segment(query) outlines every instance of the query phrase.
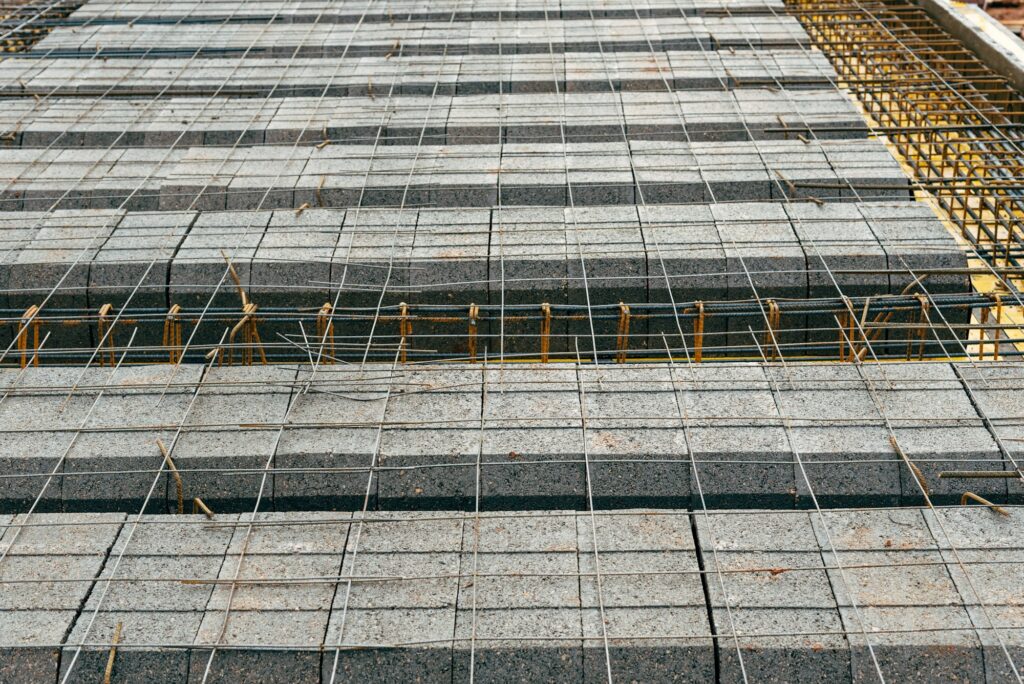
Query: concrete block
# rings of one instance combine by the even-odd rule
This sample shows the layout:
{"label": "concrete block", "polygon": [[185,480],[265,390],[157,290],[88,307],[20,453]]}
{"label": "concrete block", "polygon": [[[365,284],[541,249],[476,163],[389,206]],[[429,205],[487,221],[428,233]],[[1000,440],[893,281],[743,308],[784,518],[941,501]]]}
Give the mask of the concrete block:
{"label": "concrete block", "polygon": [[584,650],[583,655],[583,680],[589,682],[607,681],[609,669],[613,679],[668,682],[681,678],[704,682],[715,676],[714,652],[706,612],[703,608],[681,607],[631,608],[605,608],[604,612],[594,609],[583,609]]}
{"label": "concrete block", "polygon": [[[966,612],[962,607],[861,607],[857,614],[850,608],[840,608],[844,628],[850,641],[853,682],[876,680],[880,669],[884,678],[911,682],[950,679],[981,681],[985,677],[981,644]],[[874,653],[873,659],[868,647],[869,642]]]}
{"label": "concrete block", "polygon": [[453,618],[459,589],[460,557],[458,553],[433,552],[417,553],[394,552],[390,553],[358,552],[355,556],[347,556],[342,568],[341,577],[368,578],[340,584],[334,606],[348,606],[348,610],[360,610],[384,612],[393,609],[451,610]]}
{"label": "concrete block", "polygon": [[57,678],[60,659],[60,649],[53,647],[60,643],[69,630],[76,615],[75,611],[5,611],[0,611],[0,634],[4,634],[0,652],[0,676],[11,681],[23,681],[40,682],[53,681]]}
{"label": "concrete block", "polygon": [[[223,682],[236,681],[256,676],[266,681],[317,682],[320,678],[321,647],[330,615],[329,611],[297,611],[277,610],[239,611],[228,614],[218,611],[210,611],[205,614],[190,660],[190,679]],[[293,647],[280,649],[244,648],[212,650],[208,647],[218,643],[251,646],[272,646],[283,644]],[[282,634],[289,636],[282,642]]]}
{"label": "concrete block", "polygon": [[[291,385],[295,377],[295,369],[279,366],[262,368],[227,367],[210,370],[204,380],[204,388],[192,403],[185,430],[175,444],[172,455],[190,489],[216,510],[250,510],[260,493],[267,506],[273,500],[273,477],[263,475],[272,467],[278,432],[274,429],[227,429],[224,425],[239,425],[280,424],[285,417],[290,399]],[[265,383],[254,391],[253,382]],[[243,402],[242,395],[246,392],[250,394]]]}
{"label": "concrete block", "polygon": [[588,429],[586,435],[589,466],[590,493],[595,508],[617,508],[630,505],[678,507],[689,503],[691,463],[682,430],[675,428],[663,429],[601,426]]}
{"label": "concrete block", "polygon": [[811,519],[817,538],[822,547],[842,551],[883,551],[888,549],[919,550],[935,550],[935,542],[925,522],[921,510],[901,509],[894,511],[867,511],[854,515],[853,511],[835,510],[812,514]]}
{"label": "concrete block", "polygon": [[794,452],[800,456],[795,479],[802,505],[813,506],[812,495],[822,507],[897,505],[902,495],[901,471],[905,466],[888,439],[888,432],[880,426],[794,426],[790,433]]}
{"label": "concrete block", "polygon": [[580,608],[580,581],[577,575],[578,566],[575,552],[546,553],[536,552],[523,554],[478,552],[462,554],[463,571],[459,589],[458,609],[462,612],[489,610],[519,610]]}
{"label": "concrete block", "polygon": [[835,610],[807,608],[774,609],[740,608],[732,611],[714,610],[715,627],[719,635],[719,679],[730,682],[744,681],[744,671],[748,677],[758,673],[770,672],[781,680],[810,678],[816,681],[851,681],[851,650],[846,638],[841,633],[843,627]]}
{"label": "concrete block", "polygon": [[113,513],[85,513],[77,515],[71,520],[59,514],[29,514],[16,515],[0,539],[0,548],[5,549],[7,556],[79,555],[90,555],[103,554],[111,547],[124,519],[124,515]]}
{"label": "concrete block", "polygon": [[326,684],[333,679],[402,679],[414,671],[425,681],[444,681],[452,677],[452,649],[451,640],[455,627],[455,611],[446,609],[396,608],[380,610],[353,609],[333,611],[326,635],[322,666],[322,682]]}
{"label": "concrete block", "polygon": [[60,660],[60,676],[74,682],[94,681],[103,677],[116,627],[121,624],[121,632],[111,681],[137,681],[149,678],[183,681],[188,680],[189,650],[156,648],[150,645],[162,643],[186,645],[193,642],[203,617],[203,612],[134,611],[86,612],[79,617],[67,638]]}
{"label": "concrete block", "polygon": [[764,551],[783,552],[807,552],[818,551],[819,545],[812,528],[810,514],[800,511],[744,511],[725,514],[698,512],[694,514],[698,539],[702,554],[709,556],[712,551],[733,552]]}
{"label": "concrete block", "polygon": [[[105,558],[104,554],[60,556],[31,556],[19,555],[7,557],[0,573],[0,583],[6,590],[0,598],[0,610],[47,611],[78,610],[92,587],[91,579],[96,576]],[[82,581],[66,582],[57,581],[71,578]]]}
{"label": "concrete block", "polygon": [[[207,518],[203,515],[186,514],[181,516],[157,515],[134,516],[122,529],[110,552],[116,557],[122,553],[126,556],[198,556],[222,558],[234,533],[233,526],[213,526],[206,524]],[[223,514],[218,516],[219,522],[232,523],[237,520],[237,515]]]}
{"label": "concrete block", "polygon": [[720,425],[709,427],[691,427],[690,432],[690,446],[697,471],[692,477],[691,497],[694,506],[705,507],[790,507],[794,505],[797,491],[793,456],[784,430],[780,427],[753,427],[740,424],[736,426]]}
{"label": "concrete block", "polygon": [[13,513],[24,510],[38,499],[37,511],[52,511],[61,509],[63,467],[59,461],[73,438],[72,434],[45,432],[30,432],[26,433],[0,433],[0,467],[7,476],[0,481],[0,509]]}
{"label": "concrete block", "polygon": [[376,492],[382,508],[451,508],[462,509],[472,506],[477,494],[477,465],[482,462],[480,457],[482,434],[479,427],[472,428],[388,427],[381,433],[378,457],[379,483]]}
{"label": "concrete block", "polygon": [[582,460],[583,433],[579,426],[580,404],[573,371],[546,371],[544,391],[537,391],[537,376],[528,371],[504,370],[487,375],[487,392],[483,407],[482,462],[480,476],[481,494],[491,507],[504,508],[530,503],[534,507],[578,507],[584,500],[585,466]]}
{"label": "concrete block", "polygon": [[463,505],[474,496],[476,478],[474,470],[466,465],[477,463],[480,449],[480,389],[481,377],[477,371],[458,371],[425,375],[421,379],[414,374],[408,375],[390,397],[383,421],[389,427],[381,434],[380,465],[388,469],[380,473],[381,498],[389,502],[388,506],[407,507],[417,500],[428,506]]}
{"label": "concrete block", "polygon": [[144,612],[154,611],[200,613],[205,610],[214,589],[214,584],[184,584],[176,580],[183,578],[191,580],[217,580],[222,564],[222,556],[207,555],[203,556],[138,555],[130,546],[120,558],[117,551],[113,552],[83,607],[85,614],[99,610],[103,612]]}
{"label": "concrete block", "polygon": [[752,551],[748,552],[724,551],[709,553],[702,551],[704,568],[708,571],[707,584],[712,606],[725,612],[732,609],[773,609],[781,612],[799,608],[817,609],[835,612],[836,600],[819,552],[774,552]]}
{"label": "concrete block", "polygon": [[463,543],[463,523],[461,519],[424,512],[382,512],[365,514],[355,513],[345,553],[380,553],[459,552]]}
{"label": "concrete block", "polygon": [[[369,486],[372,506],[377,486],[376,477],[371,479],[370,468],[379,456],[377,426],[383,416],[389,378],[372,372],[362,373],[333,372],[320,366],[314,386],[318,389],[298,396],[289,414],[289,423],[282,432],[274,458],[276,472],[274,478],[275,503],[279,510],[288,509],[306,510],[310,505],[338,510],[362,508]],[[301,370],[299,381],[309,378],[309,370]],[[331,426],[341,421],[344,425]]]}
{"label": "concrete block", "polygon": [[[232,593],[230,584],[222,584],[215,587],[206,608],[208,615],[230,609],[232,613],[263,612],[272,613],[278,611],[296,612],[329,611],[335,594],[335,585],[330,583],[287,583],[288,578],[330,577],[338,574],[341,567],[341,554],[314,554],[292,553],[288,554],[255,554],[242,556],[239,568],[239,555],[227,555],[220,571],[219,579],[230,581],[237,577],[241,580]],[[246,583],[248,577],[258,581],[263,578],[282,579],[282,583],[274,585]]]}
{"label": "concrete block", "polygon": [[228,554],[240,554],[244,548],[247,555],[328,554],[341,555],[349,527],[349,514],[345,513],[310,511],[292,524],[295,514],[283,513],[259,513],[254,519],[252,513],[240,515],[229,549]]}
{"label": "concrete block", "polygon": [[454,676],[461,681],[472,678],[476,681],[507,681],[509,676],[530,681],[557,681],[564,682],[581,681],[583,672],[582,633],[579,608],[469,610],[459,612],[456,623],[453,662]]}
{"label": "concrete block", "polygon": [[[568,304],[568,271],[566,245],[565,213],[563,208],[514,208],[502,207],[492,211],[489,253],[489,302],[500,305],[525,305],[530,308],[523,314],[531,318],[520,321],[506,321],[502,324],[492,325],[491,333],[494,337],[489,345],[490,354],[537,354],[540,350],[540,326],[541,304]],[[552,320],[551,350],[565,351],[566,321]]]}

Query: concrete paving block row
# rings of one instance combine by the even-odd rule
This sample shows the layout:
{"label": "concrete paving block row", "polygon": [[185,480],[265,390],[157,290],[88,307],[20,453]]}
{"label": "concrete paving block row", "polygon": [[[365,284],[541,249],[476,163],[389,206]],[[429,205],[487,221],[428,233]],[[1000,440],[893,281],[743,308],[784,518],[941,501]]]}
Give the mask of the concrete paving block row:
{"label": "concrete paving block row", "polygon": [[797,18],[785,16],[701,16],[553,19],[542,22],[517,20],[453,22],[423,22],[297,25],[276,23],[254,26],[223,24],[210,24],[201,41],[175,24],[99,24],[55,28],[29,50],[36,55],[65,57],[102,55],[119,57],[206,56],[242,55],[246,59],[302,57],[357,57],[394,55],[398,51],[407,56],[447,54],[544,54],[686,50],[794,48],[810,43]]}
{"label": "concrete paving block row", "polygon": [[108,64],[96,65],[82,59],[62,57],[9,58],[0,65],[1,82],[12,85],[0,87],[2,93],[56,97],[106,94],[121,97],[199,97],[240,96],[266,98],[318,97],[382,97],[412,95],[467,95],[509,93],[680,90],[751,87],[832,88],[837,77],[826,56],[797,49],[776,49],[764,54],[746,50],[701,52],[668,50],[653,57],[645,47],[646,54],[620,53],[598,54],[574,53],[551,55],[468,55],[368,57],[340,62],[335,58],[268,58],[239,63],[236,57],[156,58],[128,58],[115,71]]}
{"label": "concrete paving block row", "polygon": [[[900,293],[910,282],[910,271],[963,268],[960,249],[925,204],[897,201],[880,203],[740,203],[559,208],[375,209],[323,209],[260,211],[130,212],[58,210],[47,215],[12,212],[0,215],[7,252],[0,277],[8,286],[0,302],[14,317],[52,293],[53,308],[98,310],[104,303],[149,315],[124,322],[114,335],[122,340],[137,326],[136,346],[161,345],[164,313],[171,303],[199,311],[208,305],[232,310],[241,306],[223,257],[227,254],[249,295],[266,313],[260,318],[265,340],[299,333],[294,323],[272,311],[318,307],[341,294],[337,335],[357,342],[388,331],[372,322],[376,307],[407,303],[466,306],[475,303],[582,305],[740,300],[754,297],[808,299]],[[839,338],[834,314],[786,313],[780,321],[780,344],[833,343]],[[711,316],[706,332],[715,346],[750,344],[750,329],[764,331],[763,316]],[[483,316],[480,333],[491,341],[504,332],[510,353],[536,353],[536,323],[528,321],[500,325]],[[415,346],[433,345],[441,353],[465,353],[464,330],[421,320],[414,325]],[[614,318],[561,322],[554,332],[556,345],[575,335],[589,346],[592,332],[603,350],[616,333]],[[674,339],[680,328],[668,316],[639,322],[630,330],[639,344],[660,344],[662,333]],[[53,345],[93,346],[99,335],[95,326],[47,327]],[[237,318],[220,314],[205,318],[195,339],[215,344]],[[965,277],[932,273],[926,287],[931,294],[967,292]],[[965,310],[942,311],[950,323],[964,322]],[[955,346],[951,332],[942,338]]]}
{"label": "concrete paving block row", "polygon": [[[166,682],[251,676],[258,669],[264,681],[330,681],[335,671],[342,676],[398,675],[413,665],[427,681],[470,677],[499,682],[510,670],[541,678],[598,679],[606,669],[606,642],[614,670],[660,677],[677,670],[713,678],[714,667],[706,613],[688,516],[643,515],[578,521],[574,514],[540,513],[497,518],[405,513],[349,517],[335,514],[261,515],[250,532],[247,516],[219,516],[213,524],[197,517],[146,516],[126,523],[70,633],[56,641],[10,642],[11,660],[31,654],[34,645],[45,653],[63,648],[59,674],[79,681],[103,672],[115,626],[121,624],[114,676],[118,681],[156,675]],[[644,642],[630,639],[641,626],[628,619],[639,601],[659,629],[679,631],[683,619],[687,637]],[[238,543],[250,537],[242,569],[236,576]],[[648,578],[641,565],[650,559],[664,574]],[[601,585],[588,562],[608,565]],[[37,663],[55,677],[56,659]],[[663,655],[655,665],[644,660],[655,649]],[[63,516],[69,531],[80,521]],[[624,547],[618,541],[627,533],[634,541]],[[25,617],[44,613],[36,606]],[[152,545],[163,538],[176,543]],[[612,618],[602,627],[601,614]]]}
{"label": "concrete paving block row", "polygon": [[112,147],[292,144],[298,142],[344,144],[415,144],[422,138],[424,143],[444,145],[506,143],[580,142],[613,142],[628,139],[701,141],[793,138],[797,135],[822,138],[857,138],[866,134],[866,124],[847,98],[837,91],[743,88],[731,91],[580,93],[523,93],[401,98],[398,110],[386,100],[366,97],[245,100],[174,98],[163,101],[59,98],[41,105],[29,100],[14,100],[0,115],[0,127],[14,136],[9,145],[17,147]]}
{"label": "concrete paving block row", "polygon": [[[1002,478],[969,482],[938,476],[943,471],[1014,470],[1015,457],[998,425],[980,415],[965,384],[947,364],[827,367],[792,363],[782,366],[743,364],[674,368],[635,365],[602,369],[449,366],[395,371],[377,364],[362,372],[321,367],[308,393],[299,393],[309,371],[286,366],[212,369],[201,378],[198,366],[133,373],[134,391],[122,394],[120,375],[96,368],[77,382],[94,393],[56,389],[72,375],[45,368],[25,370],[0,406],[7,473],[1,507],[16,513],[37,498],[44,510],[92,511],[175,510],[178,490],[156,440],[166,445],[180,474],[185,502],[197,496],[217,511],[282,510],[438,509],[617,508],[641,505],[703,508],[916,505],[926,501],[916,470],[935,504],[956,503],[967,488],[997,503],[1019,501],[1020,484]],[[1006,395],[1019,397],[1020,381]]]}
{"label": "concrete paving block row", "polygon": [[305,205],[333,207],[489,207],[493,205],[567,206],[817,199],[843,201],[909,198],[909,181],[885,147],[873,139],[820,140],[809,145],[797,140],[703,143],[637,140],[614,143],[389,146],[279,147],[96,150],[89,148],[60,150],[20,149],[4,164],[13,179],[1,193],[5,211],[98,208],[165,211],[212,210],[292,209]]}
{"label": "concrete paving block row", "polygon": [[[5,560],[29,559],[38,565],[18,610],[1,610],[0,664],[38,682],[63,677],[82,682],[103,674],[115,628],[121,625],[113,681],[151,677],[180,682],[258,677],[266,681],[326,682],[340,678],[397,677],[414,667],[423,681],[507,681],[507,677],[580,682],[616,678],[663,682],[679,676],[721,683],[771,676],[855,682],[878,676],[899,681],[1002,681],[1021,654],[1018,584],[1003,568],[1021,554],[1024,539],[1014,521],[980,507],[841,511],[664,511],[468,513],[311,513],[199,516],[91,516],[63,514],[2,519],[6,534],[49,530],[41,548],[23,547]],[[85,531],[100,544],[97,569],[68,568],[91,555],[66,555],[60,542]],[[88,598],[63,611],[52,587],[69,585]],[[44,574],[52,569],[80,582],[48,583]],[[998,614],[998,624],[980,622]]]}
{"label": "concrete paving block row", "polygon": [[[833,511],[789,514],[746,512],[730,515],[695,515],[700,550],[708,572],[707,581],[714,616],[741,626],[745,633],[730,640],[724,631],[720,642],[721,678],[739,681],[742,672],[779,671],[772,655],[788,647],[800,654],[782,667],[793,667],[793,677],[809,670],[822,673],[822,678],[859,681],[879,676],[904,680],[962,679],[999,681],[1017,656],[1017,625],[1007,620],[994,631],[991,622],[980,629],[970,621],[974,600],[960,590],[953,577],[987,577],[993,570],[977,557],[964,562],[940,555],[937,530],[945,527],[961,535],[976,526],[1007,528],[988,511],[902,509],[883,511]],[[995,590],[986,595],[987,610],[1005,608],[1004,598]],[[996,634],[1012,647],[1004,652],[989,648]]]}
{"label": "concrete paving block row", "polygon": [[66,516],[45,514],[23,515],[0,516],[0,553],[4,557],[0,567],[0,634],[0,677],[12,681],[56,681],[60,647],[71,630],[104,565],[125,518],[124,514],[81,514],[71,526]]}
{"label": "concrete paving block row", "polygon": [[513,8],[494,1],[425,3],[419,0],[396,2],[385,12],[369,9],[362,13],[352,8],[330,6],[319,0],[304,0],[288,5],[272,0],[256,0],[240,8],[228,2],[181,2],[159,3],[144,1],[115,3],[104,0],[95,0],[85,4],[73,13],[70,24],[90,22],[101,18],[111,23],[146,22],[208,22],[212,19],[234,23],[371,23],[411,21],[461,21],[506,19],[535,20],[566,19],[660,17],[687,15],[718,14],[728,10],[748,16],[755,13],[771,14],[782,11],[784,5],[778,0],[752,0],[740,3],[717,0],[687,0],[680,2],[664,0],[648,0],[625,4],[596,6],[589,2],[560,2],[556,4],[544,2],[517,3]]}

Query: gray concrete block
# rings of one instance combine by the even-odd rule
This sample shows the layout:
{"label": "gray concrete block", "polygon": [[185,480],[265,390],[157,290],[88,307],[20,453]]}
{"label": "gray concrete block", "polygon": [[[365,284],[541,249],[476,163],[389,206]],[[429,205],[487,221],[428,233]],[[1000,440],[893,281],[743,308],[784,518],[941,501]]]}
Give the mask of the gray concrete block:
{"label": "gray concrete block", "polygon": [[346,557],[341,573],[342,577],[356,578],[350,585],[347,581],[339,585],[334,608],[348,606],[349,610],[385,611],[404,608],[430,610],[451,609],[453,616],[459,591],[460,556],[456,553],[433,552],[417,553],[394,552],[390,553],[358,552],[353,556]]}
{"label": "gray concrete block", "polygon": [[308,511],[297,521],[294,514],[276,512],[240,515],[228,553],[234,555],[244,553],[248,555],[327,554],[341,555],[349,529],[349,513]]}
{"label": "gray concrete block", "polygon": [[29,514],[16,515],[0,539],[0,546],[10,556],[75,555],[86,555],[103,554],[111,547],[125,517],[121,514],[111,513],[81,513],[70,519],[59,514]]}
{"label": "gray concrete block", "polygon": [[[279,509],[304,509],[311,505],[333,509],[360,509],[369,492],[372,507],[377,487],[375,476],[371,481],[370,466],[378,464],[378,424],[383,416],[390,376],[372,372],[351,374],[346,371],[332,372],[329,367],[319,366],[313,390],[297,396],[289,414],[289,423],[282,432],[275,456],[275,503]],[[307,368],[299,371],[299,381],[311,379]],[[336,425],[339,416],[345,416],[344,425]]]}
{"label": "gray concrete block", "polygon": [[751,551],[805,552],[818,550],[819,546],[812,530],[809,513],[797,511],[746,511],[722,514],[695,511],[694,515],[699,543],[702,551],[706,556],[712,551],[744,552]]}
{"label": "gray concrete block", "polygon": [[54,681],[58,675],[60,649],[54,647],[61,642],[75,618],[75,611],[0,611],[0,632],[4,635],[0,651],[0,676],[11,681],[22,681],[41,682]]}
{"label": "gray concrete block", "polygon": [[757,673],[769,673],[780,681],[796,679],[825,682],[834,681],[851,681],[851,651],[846,638],[841,634],[843,627],[835,610],[804,608],[782,610],[776,609],[740,608],[729,612],[719,609],[714,610],[715,626],[719,633],[719,680],[729,682],[744,681],[744,672],[750,677]]}
{"label": "gray concrete block", "polygon": [[925,522],[921,511],[909,508],[892,511],[865,511],[859,512],[839,510],[833,510],[809,514],[815,536],[822,548],[843,551],[883,551],[887,549],[922,550],[932,550],[936,548],[934,540]]}
{"label": "gray concrete block", "polygon": [[689,502],[691,485],[690,479],[691,463],[682,430],[675,428],[655,429],[608,427],[601,426],[588,429],[586,436],[590,493],[595,508],[616,508],[629,505],[678,507]]}
{"label": "gray concrete block", "polygon": [[[1007,480],[984,480],[967,483],[961,480],[939,478],[939,472],[954,470],[1006,470],[1007,464],[987,430],[979,427],[937,427],[923,428],[908,427],[895,429],[897,440],[909,459],[919,468],[926,482],[931,500],[937,504],[958,504],[962,493],[968,489],[994,501],[1005,501],[1007,496]],[[914,474],[906,466],[902,466],[900,472],[904,501],[910,503],[924,501],[924,496]]]}
{"label": "gray concrete block", "polygon": [[424,512],[382,512],[373,513],[355,513],[345,553],[436,552],[458,552],[463,546],[463,523],[461,519]]}
{"label": "gray concrete block", "polygon": [[694,507],[742,507],[761,506],[786,508],[794,505],[796,496],[796,479],[793,456],[783,428],[738,426],[718,426],[714,427],[693,427],[690,431],[690,442],[696,469],[691,490]]}
{"label": "gray concrete block", "polygon": [[[0,583],[7,589],[0,597],[0,610],[47,611],[78,610],[92,587],[92,580],[97,574],[105,558],[103,554],[66,556],[33,556],[17,555],[6,558],[0,574]],[[59,581],[66,579],[80,580],[68,582]]]}
{"label": "gray concrete block", "polygon": [[[523,313],[533,319],[510,320],[492,326],[491,334],[498,337],[489,344],[490,354],[537,354],[541,348],[539,343],[541,304],[563,305],[568,302],[568,270],[566,252],[565,214],[563,208],[502,208],[492,211],[491,234],[489,250],[489,302],[500,305],[526,305],[534,310]],[[551,350],[564,351],[565,321],[552,320]]]}
{"label": "gray concrete block", "polygon": [[30,432],[26,433],[0,433],[0,467],[7,476],[0,481],[0,509],[14,513],[25,509],[38,499],[37,511],[52,511],[61,509],[63,467],[59,461],[74,436],[70,434],[47,432]]}
{"label": "gray concrete block", "polygon": [[[380,435],[378,486],[376,492],[382,508],[470,508],[477,494],[477,473],[483,436],[479,428],[397,428],[386,428]],[[363,476],[364,490],[367,478]]]}
{"label": "gray concrete block", "polygon": [[[227,682],[257,676],[265,681],[317,682],[320,678],[320,653],[330,614],[327,610],[311,611],[261,610],[257,611],[234,611],[226,615],[222,612],[212,611],[206,613],[196,639],[196,646],[191,653],[189,680]],[[208,649],[219,642],[226,645],[253,646],[286,646],[278,649],[250,648]],[[282,634],[289,635],[282,641]]]}
{"label": "gray concrete block", "polygon": [[[215,586],[211,581],[217,579],[224,559],[220,556],[134,555],[130,546],[120,559],[117,551],[113,552],[83,608],[86,614],[99,610],[106,612],[144,612],[155,611],[200,613],[205,610]],[[210,580],[211,584],[183,584],[182,578],[192,580]]]}
{"label": "gray concrete block", "polygon": [[466,552],[462,554],[462,574],[458,595],[458,608],[461,613],[485,610],[525,610],[559,608],[578,608],[580,604],[581,585],[578,576],[577,556],[575,552],[490,553],[478,551],[474,553]]}
{"label": "gray concrete block", "polygon": [[1012,517],[992,517],[991,512],[982,508],[960,507],[955,508],[944,508],[924,513],[925,520],[932,534],[940,548],[977,549],[987,550],[1024,548],[1024,539],[1019,528],[1013,524]]}
{"label": "gray concrete block", "polygon": [[453,660],[454,676],[460,681],[472,678],[476,681],[507,681],[508,677],[531,681],[581,681],[583,672],[582,633],[579,608],[572,609],[560,608],[511,610],[507,609],[460,611],[456,621]]}
{"label": "gray concrete block", "polygon": [[[341,554],[305,553],[294,553],[287,554],[264,554],[228,555],[225,559],[218,578],[229,582],[215,587],[206,608],[208,615],[229,609],[233,613],[329,611],[335,594],[335,585],[327,582],[307,583],[300,582],[288,583],[288,579],[314,578],[336,576],[341,568]],[[275,578],[283,581],[278,584],[260,584],[262,578]],[[240,579],[233,592],[230,582],[236,578]],[[250,577],[257,582],[246,582]]]}
{"label": "gray concrete block", "polygon": [[584,608],[655,608],[662,607],[704,607],[704,597],[696,555],[693,551],[680,552],[653,550],[639,552],[581,552],[579,557],[580,593]]}
{"label": "gray concrete block", "polygon": [[584,513],[577,516],[577,541],[581,554],[593,554],[595,541],[601,553],[624,552],[639,552],[656,550],[669,552],[692,551],[695,547],[688,513],[674,512],[660,512],[641,510],[623,510],[612,512],[604,512],[591,515]]}
{"label": "gray concrete block", "polygon": [[[172,456],[190,491],[216,510],[250,510],[261,491],[267,506],[273,499],[273,477],[263,475],[272,467],[277,437],[276,429],[227,429],[231,425],[279,424],[285,417],[296,372],[293,368],[277,367],[251,368],[227,367],[210,370],[204,380],[204,387],[192,403],[185,429],[173,447]],[[256,382],[266,383],[257,389],[252,386]]]}
{"label": "gray concrete block", "polygon": [[585,465],[582,455],[583,431],[578,428],[558,428],[502,427],[484,430],[480,474],[480,493],[489,508],[550,507],[582,508],[585,499]]}
{"label": "gray concrete block", "polygon": [[204,515],[186,514],[182,516],[154,515],[136,516],[130,519],[121,531],[110,552],[116,556],[122,553],[126,556],[198,556],[222,558],[234,533],[234,526],[229,526],[237,520],[237,515],[223,514],[218,516],[218,521],[229,525],[220,526],[209,525]]}
{"label": "gray concrete block", "polygon": [[333,679],[376,679],[399,680],[414,672],[425,681],[439,681],[450,680],[452,675],[452,651],[451,640],[455,627],[455,611],[444,609],[397,608],[377,610],[351,609],[345,611],[335,610],[332,614],[326,637],[322,665],[322,682],[326,684]]}
{"label": "gray concrete block", "polygon": [[[965,610],[957,607],[913,607],[883,608],[861,607],[857,616],[851,608],[841,608],[840,612],[851,647],[851,662],[854,682],[876,680],[880,669],[884,678],[912,682],[923,682],[950,679],[981,681],[985,677],[981,645]],[[874,653],[874,658],[868,648],[869,642]]]}
{"label": "gray concrete block", "polygon": [[800,456],[796,471],[796,486],[803,505],[813,506],[812,494],[821,507],[834,507],[880,505],[897,505],[902,495],[901,471],[906,467],[892,447],[886,429],[876,426],[805,426],[793,427],[790,433],[794,452]]}
{"label": "gray concrete block", "polygon": [[494,507],[504,508],[521,505],[529,501],[536,507],[580,507],[584,498],[585,465],[582,461],[583,432],[579,427],[580,407],[575,375],[571,371],[545,375],[545,391],[540,391],[531,383],[538,378],[526,372],[508,369],[487,375],[488,388],[483,407],[481,494]]}
{"label": "gray concrete block", "polygon": [[773,609],[781,612],[799,608],[809,608],[834,611],[837,603],[820,555],[816,552],[755,552],[719,551],[711,554],[702,551],[704,567],[708,573],[707,582],[710,599],[713,607],[727,612],[732,609]]}
{"label": "gray concrete block", "polygon": [[106,667],[115,630],[120,623],[121,632],[111,681],[136,681],[153,678],[181,681],[187,681],[190,652],[184,648],[155,648],[151,645],[163,643],[185,646],[193,642],[203,616],[203,612],[133,611],[85,613],[79,617],[68,637],[60,659],[61,677],[74,682],[94,681],[102,678]]}
{"label": "gray concrete block", "polygon": [[658,607],[654,608],[607,608],[602,612],[595,609],[583,609],[584,650],[583,655],[583,680],[589,682],[607,681],[609,669],[614,680],[665,682],[686,679],[705,681],[715,677],[714,651],[706,611],[702,608],[680,607]]}

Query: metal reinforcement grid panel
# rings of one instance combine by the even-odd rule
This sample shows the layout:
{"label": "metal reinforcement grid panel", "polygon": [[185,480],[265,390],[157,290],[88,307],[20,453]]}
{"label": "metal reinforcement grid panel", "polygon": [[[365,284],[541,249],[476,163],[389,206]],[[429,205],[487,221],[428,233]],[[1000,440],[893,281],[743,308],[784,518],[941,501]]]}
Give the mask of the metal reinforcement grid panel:
{"label": "metal reinforcement grid panel", "polygon": [[[0,474],[0,682],[539,682],[1020,682],[1024,653],[1024,480],[1016,451],[1024,436],[1018,255],[1018,96],[906,5],[816,0],[249,0],[100,0],[16,3],[0,25]],[[971,93],[963,108],[951,105],[958,88]]]}

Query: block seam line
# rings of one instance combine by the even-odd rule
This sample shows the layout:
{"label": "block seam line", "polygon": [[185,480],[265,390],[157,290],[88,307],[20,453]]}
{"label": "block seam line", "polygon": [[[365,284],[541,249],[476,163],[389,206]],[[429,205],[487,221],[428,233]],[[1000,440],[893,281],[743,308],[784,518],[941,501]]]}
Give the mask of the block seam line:
{"label": "block seam line", "polygon": [[710,590],[704,557],[704,551],[701,538],[698,533],[696,519],[697,511],[692,505],[687,510],[691,513],[688,517],[695,548],[695,556],[698,567],[706,615],[711,636],[713,658],[714,680],[717,684],[721,682],[721,669],[719,640],[712,606]]}
{"label": "block seam line", "polygon": [[[103,574],[110,559],[112,550],[123,532],[127,519],[126,514],[120,514],[121,518],[117,530],[113,535],[106,549],[100,552],[104,558],[99,564],[93,579],[74,613],[74,617],[69,623],[61,642],[64,646],[57,649],[56,668],[56,677],[55,684],[60,684],[62,679],[61,673],[63,664],[65,646],[69,647],[68,640],[82,617],[86,606]],[[27,513],[26,520],[31,515]]]}
{"label": "block seam line", "polygon": [[[330,633],[331,622],[334,604],[337,598],[339,588],[343,580],[339,579],[334,585],[330,600],[327,606],[327,619],[325,623],[323,636],[320,642],[321,646],[318,671],[319,675],[318,683],[324,682],[326,660],[330,657],[332,669],[334,661],[334,656],[330,647],[327,643],[327,639]],[[342,548],[338,568],[338,577],[342,578],[347,556],[347,548],[354,522],[354,515],[349,512],[344,541]]]}
{"label": "block seam line", "polygon": [[178,256],[182,246],[193,228],[198,221],[201,214],[199,211],[194,211],[192,217],[174,248],[168,260],[168,266],[165,275],[165,283],[164,292],[165,308],[169,310],[171,306],[171,283],[174,263]]}

